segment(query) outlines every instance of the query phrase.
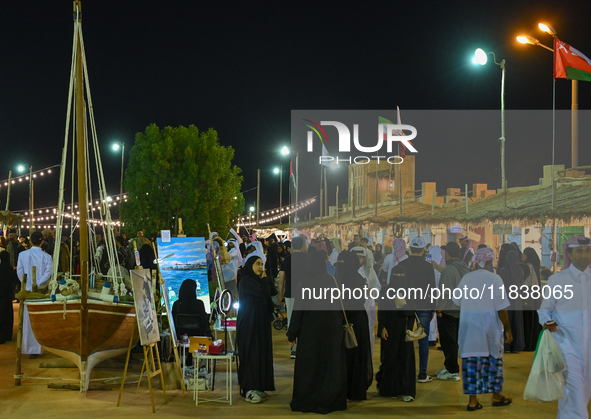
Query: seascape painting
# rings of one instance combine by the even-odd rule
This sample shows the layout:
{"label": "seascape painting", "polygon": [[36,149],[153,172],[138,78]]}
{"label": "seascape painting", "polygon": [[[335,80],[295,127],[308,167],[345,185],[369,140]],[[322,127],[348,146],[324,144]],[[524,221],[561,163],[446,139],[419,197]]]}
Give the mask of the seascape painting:
{"label": "seascape painting", "polygon": [[205,238],[187,237],[172,237],[170,243],[163,243],[159,237],[157,241],[160,270],[163,278],[166,284],[167,292],[171,305],[178,299],[178,294],[180,286],[185,279],[192,279],[196,281],[197,285],[197,295],[204,303],[207,312],[210,313],[210,301],[206,259]]}

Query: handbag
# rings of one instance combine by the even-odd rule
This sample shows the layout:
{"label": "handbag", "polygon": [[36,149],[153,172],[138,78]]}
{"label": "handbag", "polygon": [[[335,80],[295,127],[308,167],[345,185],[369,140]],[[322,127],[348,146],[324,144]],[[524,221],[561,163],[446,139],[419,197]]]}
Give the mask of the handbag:
{"label": "handbag", "polygon": [[405,341],[408,342],[413,342],[421,339],[426,337],[425,329],[424,328],[420,322],[416,312],[415,313],[417,328],[413,330],[406,329],[405,336]]}
{"label": "handbag", "polygon": [[[347,318],[342,299],[339,294],[339,297],[341,304],[345,320],[345,324],[343,326],[345,332],[344,335],[344,346],[348,349],[356,348],[358,344],[355,333],[353,328],[353,324],[349,323]],[[333,278],[338,289],[338,283],[333,275],[331,275]]]}

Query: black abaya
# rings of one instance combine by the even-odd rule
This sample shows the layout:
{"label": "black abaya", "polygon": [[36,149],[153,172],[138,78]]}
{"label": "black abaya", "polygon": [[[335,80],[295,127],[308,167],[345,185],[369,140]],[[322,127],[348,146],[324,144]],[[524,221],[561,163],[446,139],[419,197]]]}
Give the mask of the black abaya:
{"label": "black abaya", "polygon": [[[368,317],[364,305],[364,299],[345,299],[347,320],[352,323],[358,343],[357,348],[346,349],[347,383],[347,399],[352,400],[367,400],[367,390],[373,381],[373,371],[370,334]],[[366,284],[365,279],[358,273],[359,265],[359,259],[357,255],[348,251],[343,251],[339,255],[336,265],[338,286],[353,289],[357,288],[362,289]]]}
{"label": "black abaya", "polygon": [[14,297],[14,293],[15,285],[19,283],[19,281],[15,271],[10,264],[10,256],[8,252],[4,251],[0,253],[0,344],[4,343],[12,339],[14,318],[12,301]]}
{"label": "black abaya", "polygon": [[[343,326],[344,322],[342,310],[338,301],[325,300],[326,310],[311,310],[306,300],[296,299],[293,310],[287,335],[290,342],[294,342],[297,338],[297,355],[295,363],[293,391],[292,400],[290,404],[292,411],[324,413],[347,409],[347,372],[345,364],[344,331]],[[322,288],[335,288],[335,283],[333,277],[326,274],[326,266],[321,252],[314,252],[308,256],[308,273],[303,280],[307,285]]]}
{"label": "black abaya", "polygon": [[245,273],[241,278],[239,286],[239,309],[237,319],[236,338],[240,362],[238,372],[238,376],[242,397],[250,390],[265,391],[274,391],[273,349],[272,342],[271,320],[272,306],[271,296],[277,293],[273,283],[266,278],[260,278],[252,273],[252,264],[259,257],[251,257],[244,269]]}
{"label": "black abaya", "polygon": [[[381,397],[416,396],[416,377],[415,354],[413,342],[406,342],[405,338],[407,326],[407,316],[414,313],[397,309],[393,300],[388,298],[387,289],[406,287],[404,276],[405,272],[403,266],[397,265],[392,270],[389,286],[383,288],[378,313],[378,334],[381,339],[381,365],[376,377],[378,393]],[[382,338],[382,332],[385,327],[388,334],[387,339]]]}

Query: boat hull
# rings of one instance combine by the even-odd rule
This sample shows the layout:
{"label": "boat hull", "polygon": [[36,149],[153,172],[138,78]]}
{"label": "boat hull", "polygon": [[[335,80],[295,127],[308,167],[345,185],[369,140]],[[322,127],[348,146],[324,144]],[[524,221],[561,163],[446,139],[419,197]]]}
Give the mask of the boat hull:
{"label": "boat hull", "polygon": [[87,391],[89,384],[90,375],[94,366],[105,360],[127,352],[131,335],[134,332],[134,346],[139,339],[136,329],[135,306],[131,303],[112,303],[99,300],[89,299],[87,303],[88,317],[88,355],[86,359],[82,359],[80,352],[81,327],[80,314],[80,299],[68,301],[65,306],[63,301],[52,302],[51,300],[36,300],[24,301],[28,309],[31,326],[36,339],[48,351],[69,360],[78,366],[80,373],[80,381],[81,391]]}

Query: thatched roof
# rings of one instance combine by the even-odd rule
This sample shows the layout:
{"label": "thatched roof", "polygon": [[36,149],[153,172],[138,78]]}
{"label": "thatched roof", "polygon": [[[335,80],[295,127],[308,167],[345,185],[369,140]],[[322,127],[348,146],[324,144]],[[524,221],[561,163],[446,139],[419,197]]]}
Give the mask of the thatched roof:
{"label": "thatched roof", "polygon": [[336,216],[300,223],[300,228],[310,228],[317,226],[361,224],[365,222],[384,226],[394,223],[404,223],[411,226],[427,226],[460,224],[481,225],[485,223],[505,222],[516,224],[539,224],[542,220],[555,219],[568,223],[591,217],[591,182],[585,181],[558,185],[556,189],[555,204],[556,209],[552,210],[552,188],[539,186],[508,189],[506,200],[506,209],[503,205],[503,194],[497,194],[475,201],[470,201],[468,215],[465,209],[465,202],[454,203],[455,207],[435,207],[431,216],[431,205],[426,205],[416,202],[407,202],[402,205],[402,216],[400,216],[398,204],[379,206],[376,217],[374,208],[364,208],[355,212],[357,217],[353,218],[350,212],[340,215],[337,221]]}

